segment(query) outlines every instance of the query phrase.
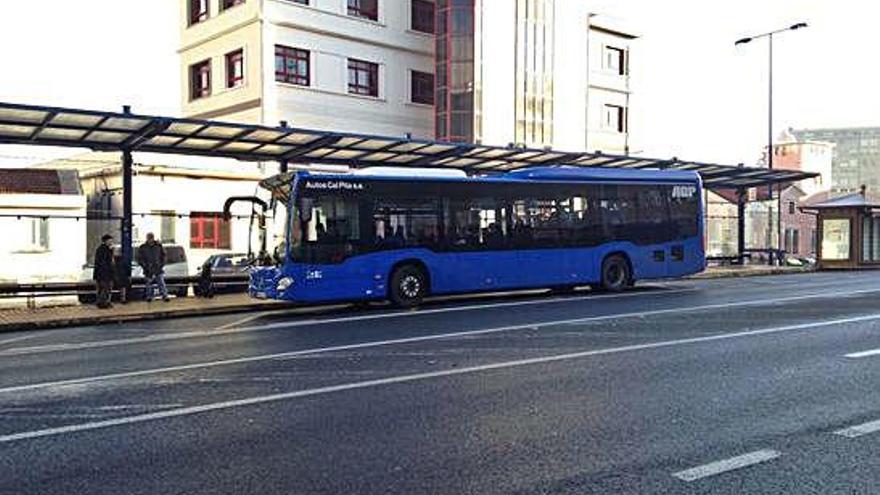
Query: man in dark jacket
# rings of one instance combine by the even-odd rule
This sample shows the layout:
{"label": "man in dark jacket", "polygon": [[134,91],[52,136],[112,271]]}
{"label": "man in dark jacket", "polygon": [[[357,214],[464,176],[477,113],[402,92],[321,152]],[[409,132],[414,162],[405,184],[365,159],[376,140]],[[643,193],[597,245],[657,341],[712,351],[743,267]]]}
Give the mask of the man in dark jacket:
{"label": "man in dark jacket", "polygon": [[151,302],[154,294],[154,286],[158,287],[163,300],[167,302],[169,300],[168,293],[164,278],[165,253],[163,247],[155,238],[154,233],[148,233],[146,237],[146,242],[140,245],[137,252],[137,262],[141,266],[146,281],[145,290],[147,302]]}
{"label": "man in dark jacket", "polygon": [[93,278],[96,284],[96,299],[97,307],[104,309],[112,307],[110,302],[111,294],[111,289],[115,274],[112,249],[112,235],[106,234],[101,237],[101,243],[96,250],[95,254],[93,274]]}

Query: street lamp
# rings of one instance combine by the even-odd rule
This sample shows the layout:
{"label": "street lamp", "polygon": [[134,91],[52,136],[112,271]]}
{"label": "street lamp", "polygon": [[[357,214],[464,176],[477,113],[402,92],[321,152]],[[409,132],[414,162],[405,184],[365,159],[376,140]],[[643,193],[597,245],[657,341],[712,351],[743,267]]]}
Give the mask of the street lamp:
{"label": "street lamp", "polygon": [[[768,37],[769,57],[768,100],[768,137],[767,160],[768,168],[772,170],[774,153],[773,144],[773,36],[788,31],[793,31],[808,27],[808,23],[800,22],[785,28],[740,39],[735,42],[735,46],[746,44],[760,38]],[[781,248],[782,240],[781,213],[782,209],[781,194],[781,190],[778,195],[777,230],[778,242]],[[772,215],[768,215],[768,245],[772,246]],[[773,186],[769,185],[769,198],[772,202],[773,196]],[[770,258],[772,264],[772,252]]]}

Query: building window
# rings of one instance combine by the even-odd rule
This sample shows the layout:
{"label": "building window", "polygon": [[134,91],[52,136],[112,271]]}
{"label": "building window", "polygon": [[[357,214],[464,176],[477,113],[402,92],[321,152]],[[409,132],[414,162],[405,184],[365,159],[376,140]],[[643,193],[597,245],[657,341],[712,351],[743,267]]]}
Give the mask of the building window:
{"label": "building window", "polygon": [[49,218],[33,218],[30,221],[26,250],[31,251],[45,251],[49,250]]}
{"label": "building window", "polygon": [[310,51],[278,45],[276,45],[275,52],[275,65],[276,81],[305,86],[310,86]]}
{"label": "building window", "polygon": [[189,5],[189,23],[192,25],[206,21],[209,17],[209,0],[190,0]]}
{"label": "building window", "polygon": [[625,50],[620,48],[605,46],[605,69],[613,73],[620,75],[626,75],[626,63]]}
{"label": "building window", "polygon": [[361,18],[369,19],[374,21],[378,21],[378,0],[347,0],[347,9],[348,15]]}
{"label": "building window", "polygon": [[305,5],[309,5],[309,0],[287,0],[289,1],[296,4]]}
{"label": "building window", "polygon": [[796,213],[796,203],[793,201],[789,201],[788,204],[788,213],[792,215]]}
{"label": "building window", "polygon": [[207,212],[192,212],[190,218],[190,247],[194,249],[230,249],[231,241],[231,233],[230,222],[224,220],[221,213]]}
{"label": "building window", "polygon": [[625,111],[624,107],[615,105],[605,105],[602,124],[603,128],[609,130],[621,133],[626,132],[626,126]]}
{"label": "building window", "polygon": [[416,71],[411,71],[411,102],[429,105],[434,105],[434,76],[433,74]]}
{"label": "building window", "polygon": [[190,67],[190,85],[191,89],[190,96],[191,100],[194,100],[210,96],[211,92],[211,72],[210,59],[205,61],[195,64]]}
{"label": "building window", "polygon": [[851,225],[849,219],[824,219],[822,226],[822,254],[821,256],[823,260],[837,260],[841,261],[850,259],[850,235]]}
{"label": "building window", "polygon": [[227,88],[234,88],[242,86],[244,83],[244,62],[243,49],[226,54],[226,84]]}
{"label": "building window", "polygon": [[220,6],[220,10],[223,11],[238,5],[243,4],[244,4],[246,0],[221,0]]}
{"label": "building window", "polygon": [[880,261],[880,216],[866,216],[863,218],[862,241],[862,261],[875,263]]}
{"label": "building window", "polygon": [[159,238],[163,243],[172,244],[176,243],[176,213],[173,211],[167,211],[162,210],[158,211],[153,211],[154,215],[160,216],[160,223]]}
{"label": "building window", "polygon": [[784,234],[784,249],[788,254],[799,255],[799,245],[800,233],[798,229],[786,228]]}
{"label": "building window", "polygon": [[349,59],[348,64],[349,84],[348,82],[349,93],[369,96],[378,97],[378,64],[354,59]]}
{"label": "building window", "polygon": [[411,5],[411,26],[412,30],[432,34],[435,32],[434,24],[435,20],[435,3],[425,0],[412,0]]}

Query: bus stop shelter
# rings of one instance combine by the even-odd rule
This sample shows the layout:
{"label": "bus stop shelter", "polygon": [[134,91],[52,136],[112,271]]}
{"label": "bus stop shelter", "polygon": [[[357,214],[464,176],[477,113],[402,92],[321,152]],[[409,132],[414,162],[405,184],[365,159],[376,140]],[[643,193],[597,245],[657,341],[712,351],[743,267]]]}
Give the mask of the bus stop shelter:
{"label": "bus stop shelter", "polygon": [[802,207],[802,211],[816,215],[818,228],[818,265],[820,269],[827,270],[842,269],[846,270],[869,269],[880,269],[880,197],[869,193],[863,187],[861,192],[845,195]]}
{"label": "bus stop shelter", "polygon": [[120,152],[122,157],[123,195],[122,245],[124,259],[132,259],[132,176],[134,151],[235,159],[247,162],[278,162],[282,172],[286,172],[290,164],[309,165],[341,165],[353,168],[376,166],[450,168],[473,174],[491,174],[544,165],[609,168],[689,170],[699,173],[707,189],[735,191],[738,199],[738,253],[741,261],[745,251],[745,209],[747,190],[757,187],[771,187],[811,178],[818,174],[799,171],[724,165],[671,158],[660,159],[589,152],[567,152],[547,148],[537,149],[511,145],[498,146],[413,139],[409,136],[393,137],[298,128],[289,126],[284,121],[277,127],[135,114],[126,106],[122,112],[112,112],[8,103],[0,102],[0,144],[66,147]]}

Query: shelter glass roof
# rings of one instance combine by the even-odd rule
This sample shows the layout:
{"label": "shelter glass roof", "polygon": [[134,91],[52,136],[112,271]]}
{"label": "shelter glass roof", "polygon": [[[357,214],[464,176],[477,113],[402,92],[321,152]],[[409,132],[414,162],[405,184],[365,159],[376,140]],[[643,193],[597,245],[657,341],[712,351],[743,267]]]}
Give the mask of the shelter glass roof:
{"label": "shelter glass roof", "polygon": [[451,143],[384,136],[377,136],[283,127],[274,127],[234,123],[16,104],[0,102],[0,144],[17,144],[74,147],[105,151],[135,151],[231,158],[250,161],[283,161],[294,163],[345,165],[351,167],[382,165],[455,168],[474,173],[504,172],[539,165],[551,164],[607,168],[693,170],[701,175],[708,188],[745,188],[798,181],[818,174],[790,170],[754,168],[670,159],[657,159],[595,153]]}

